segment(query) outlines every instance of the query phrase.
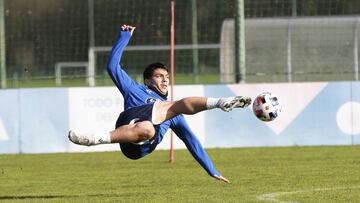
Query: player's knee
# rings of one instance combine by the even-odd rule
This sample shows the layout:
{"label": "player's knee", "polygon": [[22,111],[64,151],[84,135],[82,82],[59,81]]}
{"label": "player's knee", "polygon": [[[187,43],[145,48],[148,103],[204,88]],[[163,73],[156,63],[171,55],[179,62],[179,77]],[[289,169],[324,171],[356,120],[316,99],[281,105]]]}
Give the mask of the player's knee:
{"label": "player's knee", "polygon": [[144,121],[136,123],[136,128],[138,129],[139,133],[139,140],[142,141],[151,139],[155,134],[155,129],[153,125],[150,121]]}

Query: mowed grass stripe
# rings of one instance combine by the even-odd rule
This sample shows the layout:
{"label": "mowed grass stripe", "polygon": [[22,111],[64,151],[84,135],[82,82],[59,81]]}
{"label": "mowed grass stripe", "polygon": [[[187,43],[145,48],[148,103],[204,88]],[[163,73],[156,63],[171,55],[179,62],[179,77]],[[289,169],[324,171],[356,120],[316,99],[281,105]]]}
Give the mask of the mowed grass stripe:
{"label": "mowed grass stripe", "polygon": [[230,180],[232,184],[226,184],[215,180],[208,175],[191,156],[187,150],[175,150],[175,164],[168,163],[168,151],[159,150],[144,158],[136,161],[126,159],[120,152],[86,153],[37,154],[9,155],[0,155],[0,202],[171,202],[266,202],[257,198],[265,194],[286,194],[275,197],[279,201],[316,202],[357,202],[360,198],[360,146],[322,146],[320,147],[268,147],[252,148],[208,149],[207,151],[219,171]]}

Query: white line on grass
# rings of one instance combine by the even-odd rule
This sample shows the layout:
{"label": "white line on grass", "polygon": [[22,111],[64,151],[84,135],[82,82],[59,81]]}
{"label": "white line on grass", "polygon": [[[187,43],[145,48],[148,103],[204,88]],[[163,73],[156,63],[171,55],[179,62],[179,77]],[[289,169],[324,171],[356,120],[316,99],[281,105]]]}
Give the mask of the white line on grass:
{"label": "white line on grass", "polygon": [[257,199],[261,201],[267,201],[277,203],[299,203],[296,201],[284,201],[278,200],[279,197],[285,195],[290,195],[294,194],[310,192],[323,191],[340,190],[351,189],[355,189],[360,188],[360,186],[354,186],[352,187],[344,187],[326,188],[318,188],[306,190],[293,191],[287,192],[277,192],[264,194],[257,196]]}

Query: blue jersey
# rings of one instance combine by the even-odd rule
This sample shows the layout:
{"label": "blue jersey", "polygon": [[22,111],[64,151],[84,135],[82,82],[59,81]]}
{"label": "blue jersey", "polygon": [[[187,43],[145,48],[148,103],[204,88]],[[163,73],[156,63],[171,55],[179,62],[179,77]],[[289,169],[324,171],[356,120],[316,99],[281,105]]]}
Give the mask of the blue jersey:
{"label": "blue jersey", "polygon": [[[124,109],[126,110],[153,102],[157,100],[165,101],[162,97],[150,89],[145,84],[140,84],[130,78],[128,74],[121,68],[120,63],[121,56],[131,37],[131,33],[128,31],[121,31],[115,45],[112,49],[108,64],[107,69],[113,81],[123,96],[124,98]],[[161,142],[166,132],[167,132],[170,127],[175,133],[185,144],[188,149],[201,166],[206,170],[208,174],[212,176],[216,175],[220,176],[220,173],[216,169],[199,141],[190,128],[185,120],[183,115],[179,115],[156,126],[157,130],[156,131],[155,140],[152,142],[155,146]],[[152,151],[145,148],[143,148],[143,156],[144,156]]]}

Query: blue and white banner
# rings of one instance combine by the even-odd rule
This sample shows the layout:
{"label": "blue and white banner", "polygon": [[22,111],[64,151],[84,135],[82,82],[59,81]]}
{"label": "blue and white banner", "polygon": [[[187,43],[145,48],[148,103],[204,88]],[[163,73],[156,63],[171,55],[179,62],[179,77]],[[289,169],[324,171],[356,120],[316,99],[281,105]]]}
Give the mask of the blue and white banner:
{"label": "blue and white banner", "polygon": [[282,111],[279,117],[275,120],[271,122],[263,122],[254,117],[251,108],[244,111],[240,110],[235,110],[229,113],[229,115],[216,111],[212,111],[206,112],[206,142],[205,146],[210,147],[277,146],[310,145],[347,145],[360,143],[360,87],[360,83],[346,82],[338,83],[295,83],[273,84],[238,85],[220,86],[212,86],[205,88],[207,96],[216,97],[225,95],[248,95],[254,98],[257,94],[267,91],[277,95],[282,106]]}
{"label": "blue and white banner", "polygon": [[[186,85],[176,86],[174,91],[176,100],[189,96],[224,97],[239,95],[254,97],[263,92],[270,92],[277,95],[282,106],[282,111],[279,117],[271,122],[262,122],[254,116],[251,107],[244,109],[236,109],[228,113],[216,109],[185,117],[192,129],[206,148],[221,147],[233,147],[317,145],[343,145],[360,144],[360,82],[317,82],[313,83],[246,84],[222,85]],[[85,88],[57,88],[11,89],[0,90],[0,153],[37,153],[60,152],[98,151],[119,150],[118,144],[105,145],[92,147],[78,146],[68,142],[67,134],[69,129],[76,129],[86,132],[103,132],[113,130],[118,115],[123,109],[123,99],[116,87],[101,87]],[[170,140],[169,132],[157,149],[168,149]],[[185,148],[184,144],[175,136],[175,149]]]}

